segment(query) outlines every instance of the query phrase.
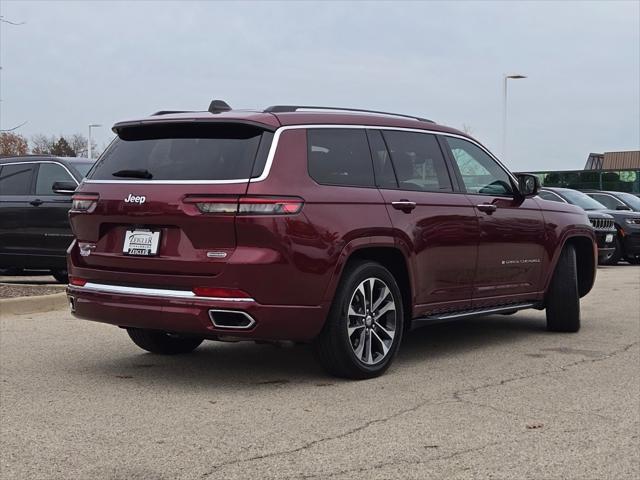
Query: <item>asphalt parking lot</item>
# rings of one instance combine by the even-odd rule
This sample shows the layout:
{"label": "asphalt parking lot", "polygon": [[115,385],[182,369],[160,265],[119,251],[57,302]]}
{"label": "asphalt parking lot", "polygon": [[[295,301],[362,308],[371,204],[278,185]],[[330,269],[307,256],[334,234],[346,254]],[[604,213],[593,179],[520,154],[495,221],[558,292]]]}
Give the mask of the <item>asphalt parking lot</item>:
{"label": "asphalt parking lot", "polygon": [[392,369],[382,378],[358,382],[338,380],[324,375],[305,346],[278,348],[266,345],[206,343],[190,356],[160,357],[139,351],[122,331],[111,326],[75,320],[65,311],[15,316],[1,315],[0,348],[1,479],[92,479],[373,478],[628,479],[640,477],[640,351],[640,268],[624,265],[599,269],[595,290],[582,302],[583,328],[579,334],[555,334],[544,331],[544,313],[535,311],[427,327],[408,336]]}

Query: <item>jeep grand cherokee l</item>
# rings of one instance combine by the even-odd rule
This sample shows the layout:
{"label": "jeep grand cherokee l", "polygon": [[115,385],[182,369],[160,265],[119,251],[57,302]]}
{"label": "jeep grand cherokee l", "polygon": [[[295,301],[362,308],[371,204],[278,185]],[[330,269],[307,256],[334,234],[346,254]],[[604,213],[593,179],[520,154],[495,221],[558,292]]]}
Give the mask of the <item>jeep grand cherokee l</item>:
{"label": "jeep grand cherokee l", "polygon": [[124,327],[137,345],[150,352],[168,354],[192,351],[204,340],[287,340],[313,343],[319,360],[331,374],[352,378],[370,378],[387,370],[405,333],[426,323],[533,308],[546,309],[547,327],[551,331],[574,332],[580,328],[579,299],[590,291],[594,282],[597,253],[593,230],[584,211],[575,206],[536,199],[538,180],[530,175],[514,176],[479,142],[459,131],[419,118],[377,112],[315,107],[277,106],[261,111],[233,111],[223,101],[214,101],[206,112],[160,112],[149,117],[117,123],[113,128],[117,136],[75,193],[70,217],[76,239],[68,252],[70,305],[76,317]]}
{"label": "jeep grand cherokee l", "polygon": [[[609,214],[594,210],[585,209],[589,220],[593,226],[598,247],[598,263],[603,264],[610,260],[615,251],[615,237],[617,233],[613,217]],[[574,202],[568,201],[552,188],[547,187],[540,189],[538,195],[541,199],[558,202],[577,204]]]}
{"label": "jeep grand cherokee l", "polygon": [[0,269],[8,269],[12,271],[26,269],[50,270],[53,276],[62,283],[67,283],[66,251],[73,238],[68,219],[68,212],[72,205],[71,196],[79,183],[93,165],[93,161],[85,158],[73,158],[44,155],[30,155],[24,156],[0,158]]}
{"label": "jeep grand cherokee l", "polygon": [[563,201],[579,206],[587,211],[588,216],[593,212],[605,213],[611,216],[614,220],[613,250],[599,262],[606,265],[615,265],[623,258],[632,264],[640,264],[640,213],[634,212],[627,210],[615,210],[609,209],[605,206],[585,193],[567,188],[545,187],[541,192],[549,192],[553,193]]}

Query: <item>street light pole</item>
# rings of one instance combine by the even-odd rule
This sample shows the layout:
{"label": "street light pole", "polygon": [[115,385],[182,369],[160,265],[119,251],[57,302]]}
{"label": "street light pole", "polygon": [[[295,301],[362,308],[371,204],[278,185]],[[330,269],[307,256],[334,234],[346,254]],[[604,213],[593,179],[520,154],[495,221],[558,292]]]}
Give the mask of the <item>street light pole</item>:
{"label": "street light pole", "polygon": [[509,75],[503,74],[503,117],[502,122],[503,126],[502,130],[502,161],[506,160],[507,154],[507,87],[509,79],[524,79],[528,77],[519,74],[515,74]]}
{"label": "street light pole", "polygon": [[87,155],[89,159],[92,159],[92,128],[98,127],[102,127],[101,126],[100,124],[89,124],[88,126],[88,130],[87,151]]}

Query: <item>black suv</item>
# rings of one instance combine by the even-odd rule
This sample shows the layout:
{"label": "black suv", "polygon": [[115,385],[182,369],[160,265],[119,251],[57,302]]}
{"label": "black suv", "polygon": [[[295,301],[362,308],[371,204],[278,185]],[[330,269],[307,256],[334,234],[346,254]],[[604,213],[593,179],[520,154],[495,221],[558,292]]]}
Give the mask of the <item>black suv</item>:
{"label": "black suv", "polygon": [[[632,264],[640,264],[640,213],[633,212],[628,210],[617,210],[607,209],[607,207],[583,192],[566,188],[544,187],[538,195],[546,195],[545,199],[573,204],[582,207],[591,218],[595,212],[611,215],[614,222],[612,251],[600,259],[600,263],[608,265],[615,265],[623,258]],[[597,242],[601,246],[602,232]],[[598,229],[595,222],[591,220],[594,228]],[[551,194],[555,194],[555,198],[551,198]]]}
{"label": "black suv", "polygon": [[9,270],[32,269],[50,270],[53,276],[60,282],[67,283],[66,251],[73,238],[68,219],[68,212],[71,207],[71,195],[92,166],[94,161],[83,158],[65,158],[49,156],[0,157],[0,268]]}

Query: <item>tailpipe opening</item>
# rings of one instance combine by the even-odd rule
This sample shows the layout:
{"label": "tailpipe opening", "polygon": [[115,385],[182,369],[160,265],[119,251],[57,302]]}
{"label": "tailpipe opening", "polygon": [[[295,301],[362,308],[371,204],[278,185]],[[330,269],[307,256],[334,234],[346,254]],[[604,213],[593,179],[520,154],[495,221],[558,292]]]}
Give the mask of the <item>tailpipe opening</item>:
{"label": "tailpipe opening", "polygon": [[214,326],[221,329],[250,329],[256,324],[255,320],[247,313],[243,311],[211,309],[209,311],[209,316]]}

